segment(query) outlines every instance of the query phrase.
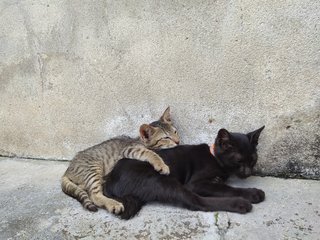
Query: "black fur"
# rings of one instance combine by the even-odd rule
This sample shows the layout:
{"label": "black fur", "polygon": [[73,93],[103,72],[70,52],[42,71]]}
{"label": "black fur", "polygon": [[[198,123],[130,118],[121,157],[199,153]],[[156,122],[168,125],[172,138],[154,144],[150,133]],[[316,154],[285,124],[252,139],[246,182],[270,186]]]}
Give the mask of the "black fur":
{"label": "black fur", "polygon": [[241,177],[247,177],[252,173],[252,169],[257,161],[256,147],[258,143],[258,139],[263,127],[249,134],[231,133],[224,129],[220,130],[215,142],[215,158],[210,152],[209,146],[205,144],[197,145],[182,145],[174,148],[162,150],[157,152],[164,160],[169,167],[171,172],[169,176],[162,175],[154,171],[153,167],[148,163],[130,159],[123,159],[118,162],[110,173],[105,177],[104,194],[122,202],[125,208],[124,212],[120,213],[120,217],[124,219],[128,219],[134,216],[148,202],[154,201],[178,206],[192,210],[205,211],[226,211],[244,213],[251,211],[252,207],[251,203],[258,203],[264,200],[265,195],[263,191],[255,188],[236,188],[228,186],[223,183],[231,174],[235,174]]}

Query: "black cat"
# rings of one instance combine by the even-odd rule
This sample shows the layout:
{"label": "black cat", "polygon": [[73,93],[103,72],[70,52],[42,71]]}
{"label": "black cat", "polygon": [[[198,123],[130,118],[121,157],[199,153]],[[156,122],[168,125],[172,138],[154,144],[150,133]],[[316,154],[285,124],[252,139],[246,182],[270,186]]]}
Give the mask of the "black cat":
{"label": "black cat", "polygon": [[257,161],[256,147],[258,143],[259,136],[264,127],[247,134],[231,133],[224,129],[219,130],[214,146],[214,156],[210,151],[209,146],[205,144],[197,145],[181,145],[174,148],[157,151],[169,167],[171,172],[169,176],[161,175],[156,172],[150,164],[132,159],[123,159],[118,162],[110,173],[105,176],[105,183],[103,187],[105,195],[123,202],[125,208],[124,212],[120,213],[120,217],[124,219],[128,219],[134,216],[140,210],[142,206],[148,202],[158,202],[171,204],[192,210],[205,211],[226,211],[244,213],[251,211],[252,207],[251,203],[258,203],[264,200],[265,195],[263,191],[255,188],[237,188],[231,187],[223,183],[230,175],[234,174],[241,178],[245,178],[251,175],[253,167]]}

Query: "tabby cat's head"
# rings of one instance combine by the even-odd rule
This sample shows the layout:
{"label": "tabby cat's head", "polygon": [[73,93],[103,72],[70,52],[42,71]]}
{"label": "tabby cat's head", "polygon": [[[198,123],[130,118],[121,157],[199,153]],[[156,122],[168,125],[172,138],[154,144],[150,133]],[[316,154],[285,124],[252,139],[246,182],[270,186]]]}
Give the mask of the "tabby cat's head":
{"label": "tabby cat's head", "polygon": [[215,141],[215,150],[214,148],[215,155],[224,168],[230,173],[234,174],[241,178],[245,178],[251,175],[253,171],[253,168],[256,163],[258,158],[257,153],[256,147],[258,144],[258,140],[261,132],[264,128],[264,126],[256,130],[247,134],[237,133],[231,133],[224,129],[220,129],[217,137]]}
{"label": "tabby cat's head", "polygon": [[171,148],[177,146],[179,143],[179,137],[176,128],[173,126],[170,114],[170,107],[168,107],[158,121],[155,121],[149,124],[144,124],[140,126],[140,137],[145,146],[152,149],[160,149]]}

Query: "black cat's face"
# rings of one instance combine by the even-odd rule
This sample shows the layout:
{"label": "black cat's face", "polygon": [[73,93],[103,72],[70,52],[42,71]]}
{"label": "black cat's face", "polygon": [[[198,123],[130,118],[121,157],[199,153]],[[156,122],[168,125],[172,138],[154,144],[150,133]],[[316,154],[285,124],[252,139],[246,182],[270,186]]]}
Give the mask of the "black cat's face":
{"label": "black cat's face", "polygon": [[220,129],[217,137],[215,141],[215,155],[218,159],[220,163],[223,167],[228,173],[233,174],[241,178],[245,178],[251,175],[258,158],[257,153],[256,147],[258,144],[258,139],[262,130],[264,129],[264,126],[256,130],[247,134],[237,133],[231,133],[224,129]]}

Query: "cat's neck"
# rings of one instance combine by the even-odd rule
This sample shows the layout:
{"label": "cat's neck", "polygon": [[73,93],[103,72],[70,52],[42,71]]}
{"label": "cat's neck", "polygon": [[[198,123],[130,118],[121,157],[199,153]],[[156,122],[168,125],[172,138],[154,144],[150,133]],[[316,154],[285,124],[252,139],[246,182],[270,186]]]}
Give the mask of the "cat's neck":
{"label": "cat's neck", "polygon": [[215,151],[214,153],[215,148],[215,144],[208,144],[209,146],[210,152],[215,158]]}
{"label": "cat's neck", "polygon": [[219,158],[217,156],[215,152],[215,144],[208,144],[209,146],[210,152],[214,158],[216,162],[216,163],[223,172],[222,176],[220,176],[224,181],[231,176],[230,175],[230,174],[223,163],[223,161]]}
{"label": "cat's neck", "polygon": [[214,143],[212,144],[208,144],[209,146],[210,152],[216,160],[218,164],[222,169],[224,166],[222,162],[217,156],[215,150],[215,145]]}

